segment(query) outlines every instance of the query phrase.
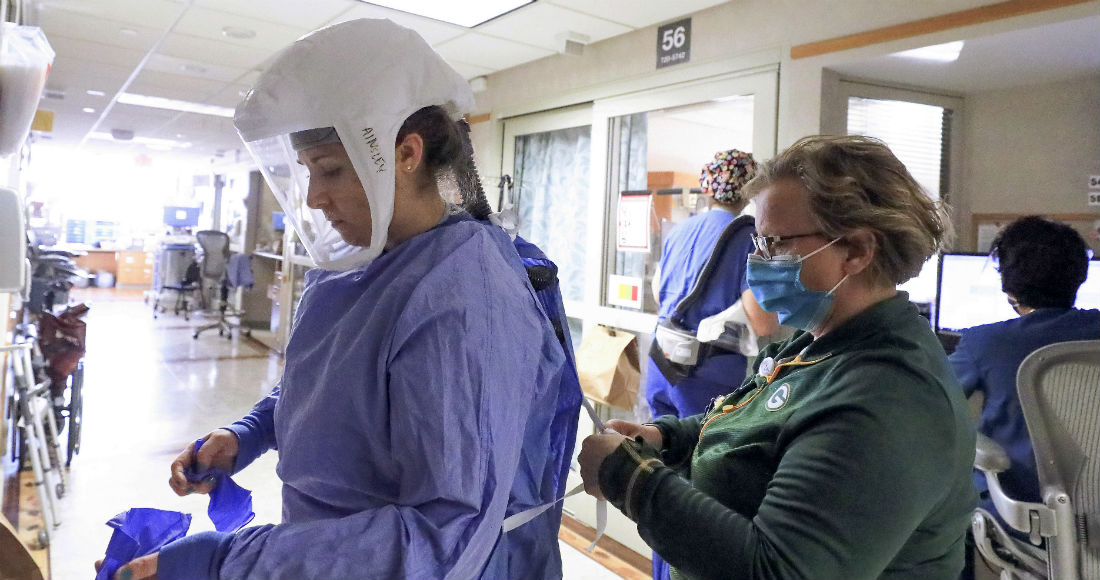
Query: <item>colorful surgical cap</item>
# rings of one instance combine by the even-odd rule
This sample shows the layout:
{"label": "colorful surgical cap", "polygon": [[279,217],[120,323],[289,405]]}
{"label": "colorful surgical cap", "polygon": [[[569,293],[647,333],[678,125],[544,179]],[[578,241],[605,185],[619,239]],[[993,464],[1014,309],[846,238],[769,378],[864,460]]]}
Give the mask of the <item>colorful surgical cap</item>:
{"label": "colorful surgical cap", "polygon": [[700,186],[711,194],[716,201],[728,203],[736,202],[742,200],[742,187],[755,176],[756,164],[751,154],[734,149],[726,151],[716,152],[714,159],[703,167],[700,177]]}

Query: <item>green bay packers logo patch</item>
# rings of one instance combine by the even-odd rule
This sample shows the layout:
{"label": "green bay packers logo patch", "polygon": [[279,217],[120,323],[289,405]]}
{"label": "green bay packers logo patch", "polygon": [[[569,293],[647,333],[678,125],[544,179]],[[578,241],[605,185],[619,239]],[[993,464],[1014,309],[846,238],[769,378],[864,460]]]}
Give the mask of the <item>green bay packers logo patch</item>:
{"label": "green bay packers logo patch", "polygon": [[766,409],[770,411],[775,411],[783,407],[789,399],[790,393],[790,385],[787,383],[783,383],[772,393],[766,403]]}

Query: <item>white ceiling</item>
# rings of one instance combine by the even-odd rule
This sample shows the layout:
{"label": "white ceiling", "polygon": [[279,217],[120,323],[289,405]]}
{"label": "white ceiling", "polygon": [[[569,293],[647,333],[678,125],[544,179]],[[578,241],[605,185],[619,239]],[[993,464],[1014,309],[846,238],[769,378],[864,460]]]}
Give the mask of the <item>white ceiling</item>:
{"label": "white ceiling", "polygon": [[[208,159],[242,147],[230,119],[115,103],[110,105],[118,92],[128,92],[234,108],[271,57],[280,49],[316,28],[356,18],[387,18],[417,31],[461,74],[470,79],[559,53],[566,35],[584,35],[592,43],[702,10],[726,0],[540,0],[470,29],[354,0],[25,0],[26,23],[41,26],[57,54],[47,82],[47,94],[39,107],[56,112],[52,132],[43,137],[54,143],[94,148],[111,147],[144,151],[144,145],[89,138],[90,133],[110,133],[112,129],[132,130],[136,137],[171,140],[190,146],[172,148],[173,153]],[[255,37],[242,41],[222,34],[226,26],[254,30]],[[104,96],[88,95],[87,90],[103,91]]]}
{"label": "white ceiling", "polygon": [[[462,74],[470,79],[558,53],[565,35],[584,35],[593,43],[721,4],[724,0],[540,0],[473,28],[466,28],[354,0],[24,0],[25,21],[42,27],[56,54],[41,107],[55,112],[53,131],[46,137],[55,143],[148,152],[143,145],[88,138],[90,132],[109,133],[113,129],[132,130],[136,136],[191,144],[172,153],[206,159],[242,149],[230,119],[122,104],[109,105],[120,91],[234,108],[275,52],[302,35],[322,26],[361,17],[386,18],[416,30]],[[1100,74],[1100,15],[1093,17],[968,39],[959,59],[952,63],[931,63],[890,55],[831,67],[844,75],[964,94],[1019,85],[1036,84]],[[225,27],[253,29],[255,37],[243,41],[222,34]],[[88,90],[101,90],[106,96],[87,95]]]}
{"label": "white ceiling", "polygon": [[845,75],[892,83],[966,94],[1019,86],[1043,84],[1091,76],[1100,75],[1100,15],[967,39],[959,56],[955,62],[944,63],[890,55],[829,67]]}

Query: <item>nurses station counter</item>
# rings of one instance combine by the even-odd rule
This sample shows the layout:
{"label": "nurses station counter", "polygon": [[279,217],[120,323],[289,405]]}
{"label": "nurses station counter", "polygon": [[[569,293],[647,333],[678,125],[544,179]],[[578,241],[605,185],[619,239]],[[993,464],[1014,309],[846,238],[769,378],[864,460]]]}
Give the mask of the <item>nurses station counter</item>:
{"label": "nurses station counter", "polygon": [[90,248],[85,250],[87,255],[75,258],[75,264],[93,274],[107,272],[114,276],[116,284],[122,286],[149,287],[153,282],[154,260],[154,253],[141,250],[114,250]]}

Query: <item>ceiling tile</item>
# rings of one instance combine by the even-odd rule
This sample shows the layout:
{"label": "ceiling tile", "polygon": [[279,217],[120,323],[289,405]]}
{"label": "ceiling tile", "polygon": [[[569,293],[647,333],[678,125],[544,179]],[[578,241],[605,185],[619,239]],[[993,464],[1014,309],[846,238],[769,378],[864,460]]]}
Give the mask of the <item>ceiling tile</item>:
{"label": "ceiling tile", "polygon": [[347,12],[332,20],[329,24],[334,24],[360,18],[381,18],[388,19],[399,25],[415,30],[419,34],[432,46],[458,36],[469,30],[463,27],[384,7],[356,2],[354,7]]}
{"label": "ceiling tile", "polygon": [[470,32],[435,46],[440,55],[449,61],[461,62],[498,70],[508,68],[545,57],[556,53],[551,50],[497,38],[474,32]]}
{"label": "ceiling tile", "polygon": [[[227,13],[200,7],[192,7],[176,26],[173,31],[207,39],[226,42],[235,45],[253,49],[271,51],[282,49],[307,32],[313,30],[308,26],[291,26],[261,21],[251,17]],[[256,32],[256,37],[244,40],[226,37],[221,31],[227,26],[231,26],[250,29]]]}
{"label": "ceiling tile", "polygon": [[593,43],[634,30],[627,26],[600,18],[586,15],[573,10],[542,2],[537,2],[504,15],[476,28],[476,32],[538,46],[555,51],[561,50],[565,41],[558,38],[568,32],[575,32],[589,37],[586,43]]}
{"label": "ceiling tile", "polygon": [[55,35],[48,37],[51,47],[58,54],[62,55],[62,59],[66,59],[68,55],[80,55],[86,60],[118,67],[133,69],[139,64],[146,53],[140,50],[128,49],[55,34]]}
{"label": "ceiling tile", "polygon": [[169,56],[162,54],[152,54],[146,63],[142,71],[156,71],[178,75],[189,78],[199,78],[227,83],[235,80],[245,73],[247,69],[231,67]]}
{"label": "ceiling tile", "polygon": [[[55,36],[61,36],[146,52],[153,46],[162,34],[161,29],[133,24],[125,24],[69,10],[55,9],[41,12],[38,19],[38,25],[42,28],[52,46]],[[123,27],[132,30],[134,34],[123,34],[119,32]]]}
{"label": "ceiling tile", "polygon": [[172,0],[41,0],[35,3],[39,19],[45,19],[50,12],[57,10],[72,12],[77,14],[105,19],[115,22],[164,30],[188,7],[184,3]]}
{"label": "ceiling tile", "polygon": [[590,0],[549,0],[549,3],[622,24],[634,28],[642,28],[667,21],[683,15],[691,14],[716,5],[724,3],[729,0],[686,0],[647,2],[639,2],[635,0],[601,0],[597,3]]}
{"label": "ceiling tile", "polygon": [[206,103],[212,105],[235,108],[243,99],[245,94],[250,90],[251,85],[241,84],[231,84],[222,89],[221,91],[207,99]]}
{"label": "ceiling tile", "polygon": [[245,70],[260,66],[272,53],[268,50],[241,46],[221,41],[178,33],[170,33],[158,49],[158,53],[171,57],[190,60],[195,62]]}
{"label": "ceiling tile", "polygon": [[346,0],[195,0],[195,5],[228,13],[244,16],[258,20],[300,28],[317,29],[347,10],[356,3]]}
{"label": "ceiling tile", "polygon": [[47,89],[63,90],[66,94],[66,98],[83,93],[89,89],[104,91],[109,99],[132,73],[132,68],[123,67],[71,58],[57,58],[50,69],[46,84]]}
{"label": "ceiling tile", "polygon": [[116,103],[107,116],[100,125],[100,130],[108,132],[113,128],[133,130],[137,133],[147,133],[162,125],[167,124],[181,112],[170,110]]}
{"label": "ceiling tile", "polygon": [[207,98],[220,92],[227,83],[221,81],[183,76],[177,74],[146,69],[142,71],[130,86],[128,92],[146,95],[197,102],[203,102]]}

